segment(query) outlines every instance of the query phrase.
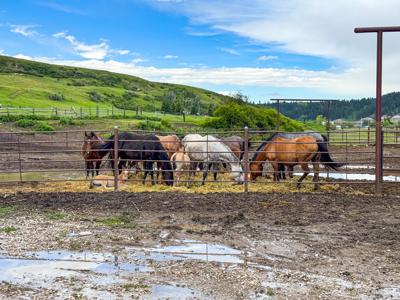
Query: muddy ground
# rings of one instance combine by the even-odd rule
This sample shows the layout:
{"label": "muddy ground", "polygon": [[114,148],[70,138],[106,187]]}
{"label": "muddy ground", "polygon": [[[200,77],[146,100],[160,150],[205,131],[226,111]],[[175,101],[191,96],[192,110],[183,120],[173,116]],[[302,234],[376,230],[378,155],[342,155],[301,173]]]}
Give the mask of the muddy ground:
{"label": "muddy ground", "polygon": [[[119,193],[32,193],[2,194],[0,202],[0,250],[0,266],[11,279],[3,278],[0,289],[3,298],[20,298],[24,296],[43,298],[147,298],[204,299],[377,299],[400,299],[400,198],[395,196],[380,197],[323,193],[282,194],[278,193],[220,193],[198,194],[172,193]],[[55,280],[50,286],[38,284],[32,279],[25,281],[16,275],[30,271],[23,266],[12,273],[4,262],[13,258],[31,258],[32,252],[43,251],[69,251],[69,255],[79,253],[109,253],[115,265],[136,264],[137,268],[103,274],[98,270],[74,266],[54,267],[61,274],[47,280]],[[189,243],[201,245],[196,257],[179,253]],[[160,249],[179,252],[158,255]]]}

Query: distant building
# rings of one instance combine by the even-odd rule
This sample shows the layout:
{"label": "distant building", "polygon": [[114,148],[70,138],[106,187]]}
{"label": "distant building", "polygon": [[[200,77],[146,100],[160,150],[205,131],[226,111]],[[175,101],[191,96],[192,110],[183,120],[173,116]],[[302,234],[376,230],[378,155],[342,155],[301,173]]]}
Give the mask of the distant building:
{"label": "distant building", "polygon": [[346,121],[345,120],[340,118],[341,119],[337,119],[332,121],[334,123],[332,124],[339,125],[343,125]]}
{"label": "distant building", "polygon": [[400,124],[400,115],[396,115],[394,116],[389,120],[393,123],[396,124]]}
{"label": "distant building", "polygon": [[371,125],[374,121],[374,119],[370,117],[364,117],[366,118],[362,118],[358,121],[360,122],[360,127],[367,127]]}

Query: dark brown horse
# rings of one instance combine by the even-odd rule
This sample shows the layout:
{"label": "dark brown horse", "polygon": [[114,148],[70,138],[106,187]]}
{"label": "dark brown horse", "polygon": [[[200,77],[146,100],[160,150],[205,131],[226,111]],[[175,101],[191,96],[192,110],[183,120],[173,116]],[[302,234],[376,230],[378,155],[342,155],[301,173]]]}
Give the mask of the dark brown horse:
{"label": "dark brown horse", "polygon": [[93,132],[88,133],[86,131],[84,137],[84,142],[82,146],[81,154],[85,161],[86,167],[86,178],[88,178],[91,172],[92,177],[96,175],[99,175],[99,171],[101,163],[103,158],[108,152],[103,150],[102,147],[105,144],[102,138]]}

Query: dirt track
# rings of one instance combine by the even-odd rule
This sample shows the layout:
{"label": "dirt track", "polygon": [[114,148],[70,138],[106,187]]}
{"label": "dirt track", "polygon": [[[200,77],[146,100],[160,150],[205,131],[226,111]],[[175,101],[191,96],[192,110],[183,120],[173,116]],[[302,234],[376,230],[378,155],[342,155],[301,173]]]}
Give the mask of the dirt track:
{"label": "dirt track", "polygon": [[[161,244],[172,245],[178,240],[192,240],[222,244],[240,250],[245,263],[230,265],[192,260],[170,263],[151,263],[156,272],[150,276],[143,275],[140,280],[150,285],[156,280],[174,282],[193,288],[202,293],[198,298],[236,299],[243,298],[313,298],[338,299],[360,297],[400,298],[400,197],[377,198],[370,196],[353,196],[336,194],[206,194],[120,193],[79,193],[21,194],[9,195],[1,200],[2,206],[12,206],[14,213],[0,220],[3,225],[15,226],[17,230],[10,234],[0,233],[0,249],[11,255],[20,255],[27,251],[50,249],[63,249],[107,251],[111,250],[126,258],[130,247],[146,248]],[[107,226],[97,221],[103,218],[122,215],[127,216],[134,226]],[[64,235],[71,230],[89,231],[94,234],[73,239]],[[61,211],[66,216],[61,220],[48,219],[47,214]],[[20,287],[10,286],[9,295],[16,293]],[[141,292],[137,290],[130,295],[137,297]]]}

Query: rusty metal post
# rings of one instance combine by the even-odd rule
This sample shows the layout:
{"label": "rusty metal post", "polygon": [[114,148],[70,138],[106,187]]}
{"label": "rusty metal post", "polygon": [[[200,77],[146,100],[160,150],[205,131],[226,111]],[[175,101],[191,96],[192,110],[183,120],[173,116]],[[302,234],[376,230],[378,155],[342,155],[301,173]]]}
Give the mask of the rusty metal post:
{"label": "rusty metal post", "polygon": [[66,131],[66,149],[67,151],[69,147],[68,138],[68,131]]}
{"label": "rusty metal post", "polygon": [[382,192],[383,166],[383,145],[382,132],[381,119],[382,113],[381,108],[382,98],[381,100],[382,86],[382,31],[377,31],[377,60],[376,91],[376,144],[376,159],[375,176],[376,190],[376,194],[380,195]]}
{"label": "rusty metal post", "polygon": [[355,28],[355,33],[366,33],[377,32],[377,59],[376,82],[376,111],[375,115],[376,121],[375,146],[376,150],[375,175],[375,191],[378,196],[382,194],[383,165],[383,139],[381,121],[381,116],[382,112],[381,107],[382,97],[381,99],[382,91],[382,46],[383,32],[400,32],[400,26],[393,26],[391,27],[377,27]]}
{"label": "rusty metal post", "polygon": [[276,126],[278,132],[280,128],[280,102],[281,101],[277,100],[277,115]]}
{"label": "rusty metal post", "polygon": [[244,190],[247,194],[248,190],[248,186],[249,168],[249,163],[248,150],[249,152],[248,145],[249,138],[248,133],[248,126],[244,127],[244,153],[243,157],[244,163]]}
{"label": "rusty metal post", "polygon": [[19,170],[19,174],[20,182],[22,182],[22,168],[21,157],[20,140],[20,134],[17,134],[18,148],[18,154]]}
{"label": "rusty metal post", "polygon": [[118,126],[115,126],[114,129],[114,154],[113,152],[114,158],[113,158],[114,160],[114,191],[118,191],[118,178],[119,174],[118,161]]}

